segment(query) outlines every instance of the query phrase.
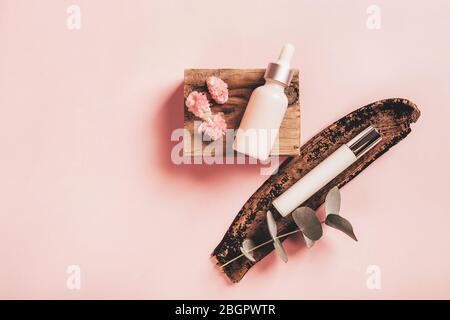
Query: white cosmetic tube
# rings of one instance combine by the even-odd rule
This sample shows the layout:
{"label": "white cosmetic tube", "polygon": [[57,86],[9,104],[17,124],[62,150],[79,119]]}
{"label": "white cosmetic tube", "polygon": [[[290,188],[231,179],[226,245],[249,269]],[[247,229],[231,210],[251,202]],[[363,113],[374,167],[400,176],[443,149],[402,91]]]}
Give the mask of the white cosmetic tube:
{"label": "white cosmetic tube", "polygon": [[340,147],[322,162],[314,168],[282,194],[272,202],[273,207],[284,217],[288,215],[318,191],[341,173],[383,139],[376,129],[371,126],[369,126],[349,142]]}

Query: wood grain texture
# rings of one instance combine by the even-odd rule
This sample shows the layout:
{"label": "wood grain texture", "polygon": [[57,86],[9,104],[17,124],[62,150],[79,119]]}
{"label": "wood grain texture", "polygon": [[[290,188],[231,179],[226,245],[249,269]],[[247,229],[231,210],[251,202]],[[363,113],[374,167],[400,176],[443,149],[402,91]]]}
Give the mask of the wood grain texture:
{"label": "wood grain texture", "polygon": [[[361,158],[314,195],[302,204],[316,210],[324,201],[326,193],[335,185],[340,188],[350,181],[374,161],[409,134],[411,130],[410,124],[417,121],[420,115],[419,109],[410,101],[403,99],[388,99],[373,103],[356,110],[332,124],[313,137],[300,148],[300,155],[287,158],[281,165],[277,174],[272,176],[252,195],[239,212],[221,241],[212,254],[214,261],[220,266],[240,254],[240,247],[244,239],[250,238],[256,243],[261,243],[269,239],[269,235],[265,220],[266,211],[271,208],[271,202],[327,157],[341,145],[347,142],[370,124],[377,128],[382,136],[382,141]],[[239,259],[222,269],[232,282],[238,282],[252,266],[274,249],[269,245],[255,251],[256,262],[254,263],[244,258]],[[277,214],[278,234],[292,231],[297,228],[290,215],[284,219]],[[389,177],[383,177],[379,184],[389,183]]]}
{"label": "wood grain texture", "polygon": [[[255,88],[264,84],[264,75],[265,69],[186,69],[184,75],[184,99],[194,90],[207,93],[210,102],[214,102],[207,92],[206,79],[210,76],[215,76],[219,77],[227,83],[229,87],[229,99],[227,103],[223,105],[213,104],[212,109],[213,113],[223,112],[229,129],[236,129],[238,128],[251,94]],[[298,155],[300,142],[300,115],[299,92],[299,71],[295,69],[293,79],[291,85],[284,90],[288,98],[289,104],[279,132],[279,140],[273,148],[272,155]],[[194,144],[194,121],[201,121],[188,111],[186,106],[184,106],[184,127],[186,131],[184,138],[184,154],[188,156],[201,156],[205,148],[210,142],[203,142],[200,144]],[[223,153],[224,155],[227,141],[223,139]],[[228,142],[231,145],[233,137],[229,137]],[[216,153],[212,150],[212,156]]]}

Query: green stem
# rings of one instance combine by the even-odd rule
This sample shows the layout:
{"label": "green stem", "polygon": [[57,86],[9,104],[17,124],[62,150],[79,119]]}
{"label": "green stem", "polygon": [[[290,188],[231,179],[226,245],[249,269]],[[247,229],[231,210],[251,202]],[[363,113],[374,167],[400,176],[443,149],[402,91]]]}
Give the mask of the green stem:
{"label": "green stem", "polygon": [[[254,247],[247,251],[247,252],[251,252],[264,246],[274,241],[274,239],[271,239],[258,245]],[[245,256],[243,255],[245,254],[241,254],[232,259],[220,266],[220,268],[223,268],[235,261]],[[299,232],[300,230],[301,229],[297,229],[295,230],[278,236],[274,238],[276,239],[280,239]],[[320,222],[323,224],[325,223],[325,220],[324,220]]]}
{"label": "green stem", "polygon": [[[273,239],[271,239],[260,244],[254,247],[247,251],[248,252],[253,252],[253,251],[262,247],[274,241],[274,239],[280,239],[299,232],[300,230],[298,229],[293,231],[292,231],[278,236]],[[240,254],[240,255],[232,259],[220,266],[222,268],[226,267],[228,265],[244,256],[244,254]]]}

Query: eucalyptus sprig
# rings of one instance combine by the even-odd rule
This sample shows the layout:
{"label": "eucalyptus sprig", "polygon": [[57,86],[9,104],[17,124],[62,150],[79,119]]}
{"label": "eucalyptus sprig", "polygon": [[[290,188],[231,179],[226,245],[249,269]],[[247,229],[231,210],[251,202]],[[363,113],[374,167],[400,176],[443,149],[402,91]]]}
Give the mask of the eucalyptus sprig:
{"label": "eucalyptus sprig", "polygon": [[254,244],[253,240],[249,239],[245,239],[240,248],[242,254],[223,264],[222,268],[243,257],[253,262],[257,262],[254,256],[254,251],[266,245],[272,243],[277,254],[284,262],[288,262],[288,257],[280,239],[284,238],[290,235],[300,232],[302,235],[307,247],[310,248],[322,237],[323,233],[322,223],[341,231],[356,241],[358,241],[354,233],[351,223],[340,215],[341,197],[339,189],[334,186],[327,194],[325,201],[325,206],[326,220],[320,221],[317,217],[315,211],[308,207],[300,207],[292,212],[292,217],[299,229],[277,236],[277,224],[271,212],[267,211],[267,224],[271,239],[258,245]]}

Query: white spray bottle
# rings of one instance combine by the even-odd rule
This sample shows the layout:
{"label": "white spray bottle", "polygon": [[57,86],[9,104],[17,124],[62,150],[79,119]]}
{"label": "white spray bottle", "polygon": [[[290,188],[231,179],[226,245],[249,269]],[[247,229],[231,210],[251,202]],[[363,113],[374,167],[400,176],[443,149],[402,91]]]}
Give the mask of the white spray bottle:
{"label": "white spray bottle", "polygon": [[288,104],[288,99],[285,94],[284,89],[289,86],[293,76],[293,71],[289,66],[295,50],[293,44],[286,44],[283,49],[277,62],[269,64],[264,77],[266,81],[265,85],[259,87],[254,90],[249,101],[237,132],[233,146],[234,150],[239,152],[264,161],[268,158],[278,136],[278,132],[285,114]]}

